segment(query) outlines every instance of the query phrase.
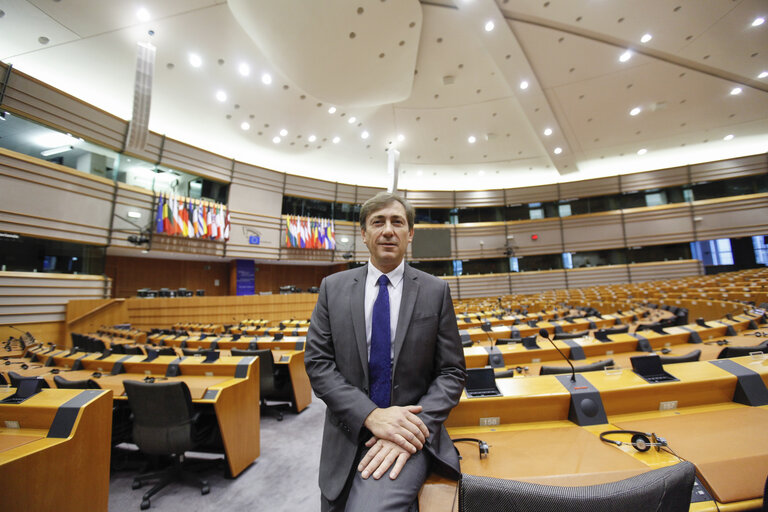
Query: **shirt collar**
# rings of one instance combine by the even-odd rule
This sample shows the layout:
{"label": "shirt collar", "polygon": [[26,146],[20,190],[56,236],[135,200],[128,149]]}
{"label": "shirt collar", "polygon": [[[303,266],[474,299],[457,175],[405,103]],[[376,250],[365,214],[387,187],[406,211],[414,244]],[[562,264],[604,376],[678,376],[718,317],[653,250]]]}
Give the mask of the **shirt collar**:
{"label": "shirt collar", "polygon": [[[392,271],[386,274],[393,288],[397,288],[403,280],[405,260],[403,259],[399,265]],[[370,284],[373,283],[375,284],[379,278],[384,273],[375,267],[369,259],[368,264],[367,282]]]}

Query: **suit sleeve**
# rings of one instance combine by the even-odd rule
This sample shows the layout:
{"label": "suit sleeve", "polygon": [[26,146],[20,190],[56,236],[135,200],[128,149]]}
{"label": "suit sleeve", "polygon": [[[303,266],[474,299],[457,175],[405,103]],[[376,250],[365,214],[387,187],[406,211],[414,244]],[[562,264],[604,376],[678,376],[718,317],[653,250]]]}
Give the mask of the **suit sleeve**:
{"label": "suit sleeve", "polygon": [[427,391],[418,403],[423,409],[419,416],[430,431],[429,443],[438,440],[437,434],[451,410],[458,402],[464,387],[466,377],[465,360],[448,283],[443,282],[443,293],[433,366],[433,372],[435,376]]}
{"label": "suit sleeve", "polygon": [[362,389],[350,383],[339,370],[328,308],[328,285],[325,278],[321,283],[317,303],[312,315],[307,336],[307,345],[305,355],[305,366],[313,389],[318,398],[324,401],[332,415],[331,422],[337,425],[353,442],[357,442],[366,418],[377,406]]}

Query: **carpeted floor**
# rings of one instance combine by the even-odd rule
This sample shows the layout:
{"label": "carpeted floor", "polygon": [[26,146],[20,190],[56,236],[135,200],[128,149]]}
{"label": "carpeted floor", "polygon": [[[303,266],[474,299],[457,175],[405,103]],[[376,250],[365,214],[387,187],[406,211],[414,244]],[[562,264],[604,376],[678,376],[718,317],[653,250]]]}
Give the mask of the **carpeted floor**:
{"label": "carpeted floor", "polygon": [[[262,511],[279,512],[285,511],[298,512],[319,510],[320,492],[317,483],[323,417],[326,405],[314,397],[312,404],[298,415],[286,411],[283,421],[279,422],[272,416],[261,416],[261,455],[253,464],[235,479],[224,478],[223,461],[200,474],[209,481],[210,493],[204,496],[196,488],[180,483],[172,483],[152,498],[150,511],[165,512],[218,512],[246,510],[256,512]],[[113,512],[138,511],[143,493],[152,487],[148,484],[137,490],[132,490],[132,480],[137,471],[133,463],[131,469],[113,470],[110,481],[109,511]]]}

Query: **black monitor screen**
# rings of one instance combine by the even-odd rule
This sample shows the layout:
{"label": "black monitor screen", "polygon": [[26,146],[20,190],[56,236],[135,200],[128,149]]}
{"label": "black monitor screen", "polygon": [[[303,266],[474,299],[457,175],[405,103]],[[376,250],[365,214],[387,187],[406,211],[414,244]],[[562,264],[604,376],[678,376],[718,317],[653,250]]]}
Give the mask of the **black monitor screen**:
{"label": "black monitor screen", "polygon": [[411,253],[413,259],[428,258],[452,258],[451,243],[451,229],[431,229],[425,228],[415,230],[414,237],[412,242]]}
{"label": "black monitor screen", "polygon": [[657,375],[663,373],[665,373],[658,355],[651,355],[647,356],[635,356],[630,358],[632,366],[634,371],[641,375]]}
{"label": "black monitor screen", "polygon": [[495,377],[493,369],[490,367],[485,367],[483,368],[471,368],[467,369],[466,389],[471,390],[482,390],[493,389],[495,386]]}

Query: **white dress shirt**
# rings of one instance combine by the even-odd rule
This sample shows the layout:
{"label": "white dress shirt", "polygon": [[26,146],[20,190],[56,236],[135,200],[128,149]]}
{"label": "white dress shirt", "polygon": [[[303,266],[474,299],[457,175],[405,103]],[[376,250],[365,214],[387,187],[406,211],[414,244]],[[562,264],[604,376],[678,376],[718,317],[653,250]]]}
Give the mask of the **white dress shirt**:
{"label": "white dress shirt", "polygon": [[[394,341],[396,333],[403,288],[402,283],[404,275],[404,259],[395,269],[386,274],[389,280],[388,289],[390,308],[390,330],[392,346],[391,347],[391,357],[394,358]],[[368,269],[365,287],[365,311],[366,337],[368,353],[370,359],[371,334],[372,330],[372,315],[373,307],[379,292],[378,279],[383,273],[372,264],[369,259],[368,265]]]}

